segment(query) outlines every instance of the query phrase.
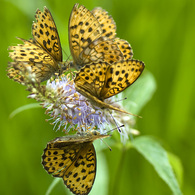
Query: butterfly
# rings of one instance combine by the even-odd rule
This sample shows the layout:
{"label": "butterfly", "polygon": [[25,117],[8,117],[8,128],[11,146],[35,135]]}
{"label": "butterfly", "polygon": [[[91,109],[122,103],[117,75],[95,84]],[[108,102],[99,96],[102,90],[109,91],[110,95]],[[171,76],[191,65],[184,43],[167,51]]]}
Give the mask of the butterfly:
{"label": "butterfly", "polygon": [[[27,67],[31,67],[32,71],[36,76],[36,79],[41,82],[50,78],[53,74],[57,73],[60,74],[65,67],[65,63],[62,60],[62,50],[58,33],[55,23],[51,14],[49,10],[45,6],[42,13],[38,8],[35,16],[36,22],[33,22],[32,29],[32,34],[34,38],[28,40],[17,38],[23,42],[23,44],[19,44],[16,46],[11,46],[7,49],[14,50],[8,54],[15,61],[10,64],[9,63],[11,70],[8,69],[8,76],[12,77],[11,76],[15,69],[15,73],[17,76],[18,71],[24,71]],[[17,69],[19,67],[22,69]]]}
{"label": "butterfly", "polygon": [[96,171],[96,154],[95,149],[93,145],[94,140],[108,137],[111,135],[103,135],[96,131],[90,131],[86,132],[82,132],[75,135],[71,135],[57,138],[49,142],[44,150],[44,154],[42,156],[42,163],[46,171],[50,174],[55,177],[60,177],[63,179],[64,183],[69,189],[72,193],[80,195],[87,195],[90,191],[93,185],[95,179]]}
{"label": "butterfly", "polygon": [[144,69],[145,64],[141,61],[130,59],[124,61],[118,62],[112,64],[108,64],[107,62],[92,63],[82,68],[76,75],[74,81],[76,90],[84,96],[87,97],[93,106],[103,109],[107,108],[113,110],[129,114],[132,114],[104,102],[104,100],[118,94],[134,83],[141,74]]}
{"label": "butterfly", "polygon": [[[124,45],[124,42],[129,45],[128,42],[115,37],[116,35],[116,26],[114,21],[112,17],[108,15],[106,11],[101,8],[95,8],[91,11],[90,11],[82,5],[80,7],[79,4],[75,4],[72,10],[69,21],[69,45],[71,53],[73,60],[70,64],[78,70],[86,65],[90,63],[103,61],[104,62],[112,63],[126,59],[123,53],[121,50]],[[132,49],[130,47],[131,51],[132,54]],[[121,44],[121,49],[119,48]]]}

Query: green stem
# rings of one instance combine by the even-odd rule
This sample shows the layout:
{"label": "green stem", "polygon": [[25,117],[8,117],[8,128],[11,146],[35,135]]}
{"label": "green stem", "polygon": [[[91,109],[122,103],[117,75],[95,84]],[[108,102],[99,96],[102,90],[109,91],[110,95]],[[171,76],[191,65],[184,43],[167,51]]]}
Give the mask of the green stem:
{"label": "green stem", "polygon": [[46,195],[50,195],[55,186],[58,184],[61,179],[62,178],[54,178],[52,182],[47,190],[48,191],[44,194]]}
{"label": "green stem", "polygon": [[124,160],[126,152],[126,148],[125,145],[122,149],[122,152],[120,160],[118,166],[115,177],[113,189],[113,193],[111,194],[115,195],[118,195],[119,193],[119,185],[122,172],[122,168],[124,163]]}

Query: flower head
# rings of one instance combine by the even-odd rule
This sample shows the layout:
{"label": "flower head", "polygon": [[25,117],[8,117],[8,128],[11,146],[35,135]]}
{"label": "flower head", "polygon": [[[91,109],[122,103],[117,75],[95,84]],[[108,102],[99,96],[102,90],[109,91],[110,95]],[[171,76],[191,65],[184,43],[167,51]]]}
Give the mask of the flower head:
{"label": "flower head", "polygon": [[[66,75],[62,75],[54,80],[54,79],[48,80],[46,84],[43,84],[37,79],[30,66],[24,66],[26,65],[21,63],[11,62],[8,76],[12,79],[22,84],[27,86],[27,88],[31,93],[28,97],[35,99],[40,102],[43,107],[46,108],[46,113],[50,115],[51,119],[55,129],[63,129],[63,131],[67,133],[71,130],[82,131],[95,129],[100,131],[100,133],[104,133],[114,125],[118,127],[123,124],[128,125],[134,123],[132,116],[128,116],[125,114],[112,111],[112,116],[108,109],[101,109],[91,104],[89,100],[78,92],[76,91],[73,79],[72,80],[70,74]],[[127,128],[120,128],[120,133],[122,142],[124,142],[128,139],[128,135]],[[110,99],[104,101],[108,104],[111,104],[119,108],[123,107],[120,104],[116,103],[115,96]],[[121,97],[118,99],[122,99]]]}
{"label": "flower head", "polygon": [[108,114],[104,111],[100,109],[96,110],[90,103],[87,99],[75,90],[74,84],[73,80],[70,79],[70,75],[66,76],[62,75],[59,79],[49,80],[46,85],[41,91],[32,94],[28,97],[43,101],[41,102],[42,106],[46,109],[46,113],[49,114],[54,121],[53,123],[59,130],[62,126],[66,132],[73,128],[76,130],[86,130],[96,128],[101,129],[102,133],[106,126],[110,124],[110,118]]}

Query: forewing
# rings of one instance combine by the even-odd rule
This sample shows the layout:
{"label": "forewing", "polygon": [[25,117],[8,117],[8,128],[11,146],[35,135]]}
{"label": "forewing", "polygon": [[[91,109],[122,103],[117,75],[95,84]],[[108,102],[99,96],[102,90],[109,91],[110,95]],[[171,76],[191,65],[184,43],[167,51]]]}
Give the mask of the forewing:
{"label": "forewing", "polygon": [[[85,96],[86,96],[85,92],[87,92],[93,96],[94,96],[101,99],[100,97],[100,93],[102,89],[102,88],[105,84],[105,74],[107,70],[108,64],[103,62],[98,62],[100,63],[92,63],[84,67],[77,73],[74,81],[75,83],[76,88],[84,89],[82,90],[82,94]],[[89,96],[88,98],[90,98]]]}
{"label": "forewing", "polygon": [[48,173],[53,175],[55,177],[62,177],[63,179],[66,170],[70,167],[76,158],[80,150],[81,146],[82,145],[72,143],[72,145],[64,143],[65,144],[55,143],[49,142],[44,150],[44,154],[42,156],[42,163],[44,167],[44,168]]}
{"label": "forewing", "polygon": [[[46,52],[33,40],[26,40],[19,38],[18,39],[23,41],[25,43],[23,44],[19,44],[16,46],[11,46],[7,49],[10,50],[14,50],[11,52],[9,52],[9,56],[14,62],[9,64],[14,67],[15,70],[19,69],[23,71],[24,69],[30,66],[32,69],[32,73],[36,73],[36,78],[42,81],[49,79],[54,72],[59,72],[59,68],[58,66],[52,57]],[[20,68],[23,67],[22,69]]]}
{"label": "forewing", "polygon": [[113,39],[115,37],[116,33],[116,26],[115,22],[112,17],[113,16],[108,15],[108,12],[99,7],[95,8],[91,11],[98,20],[101,25],[102,31],[102,36],[105,36],[109,38],[109,39]]}
{"label": "forewing", "polygon": [[123,57],[123,60],[127,60],[132,58],[133,56],[133,51],[130,44],[129,45],[128,41],[117,38],[116,38],[114,42],[118,45],[119,48],[122,53]]}
{"label": "forewing", "polygon": [[121,92],[134,83],[141,74],[144,68],[144,64],[142,61],[134,60],[128,60],[120,62],[119,62],[109,66],[107,70],[105,83],[103,88],[102,89],[101,94],[101,98],[102,96],[104,100],[105,99],[115,95]]}
{"label": "forewing", "polygon": [[62,60],[62,50],[60,42],[60,40],[56,26],[52,16],[49,10],[45,7],[44,6],[44,10],[42,13],[38,8],[35,16],[36,22],[33,22],[32,27],[32,34],[35,40],[40,44],[42,48],[52,56],[56,61],[61,62]]}
{"label": "forewing", "polygon": [[69,21],[69,44],[72,56],[75,64],[82,64],[82,62],[80,58],[79,57],[80,54],[83,50],[86,47],[95,40],[101,36],[102,30],[100,25],[98,21],[92,13],[82,5],[78,8],[79,4],[75,4],[71,13]]}
{"label": "forewing", "polygon": [[82,148],[79,153],[77,157],[77,160],[67,169],[63,178],[65,184],[70,190],[72,192],[75,194],[82,195],[88,194],[90,191],[93,185],[95,179],[96,171],[96,155],[94,147],[91,141],[88,143],[84,143],[82,144]]}
{"label": "forewing", "polygon": [[31,40],[26,40],[19,38],[18,39],[23,41],[25,43],[23,44],[19,44],[16,46],[11,46],[7,49],[10,50],[14,50],[11,52],[9,52],[9,57],[11,57],[14,61],[23,62],[29,62],[38,63],[49,64],[47,65],[54,69],[57,69],[58,67],[53,58],[46,52],[34,41],[30,39]]}

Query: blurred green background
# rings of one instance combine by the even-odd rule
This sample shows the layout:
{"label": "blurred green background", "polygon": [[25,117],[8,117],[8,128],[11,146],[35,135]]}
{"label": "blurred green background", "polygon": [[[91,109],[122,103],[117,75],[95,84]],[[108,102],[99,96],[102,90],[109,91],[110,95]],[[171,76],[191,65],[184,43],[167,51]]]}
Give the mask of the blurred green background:
{"label": "blurred green background", "polygon": [[[53,178],[46,173],[41,164],[41,156],[47,142],[58,136],[65,135],[61,132],[54,132],[51,125],[44,120],[49,117],[44,114],[44,109],[38,108],[25,111],[17,115],[12,119],[8,118],[11,112],[21,106],[36,102],[26,98],[28,94],[24,87],[7,78],[6,73],[7,62],[10,61],[7,50],[8,46],[20,43],[15,37],[21,37],[28,40],[31,36],[31,27],[35,12],[37,8],[43,10],[43,6],[47,6],[50,10],[56,23],[64,51],[69,55],[68,40],[68,19],[74,3],[81,3],[91,10],[95,7],[100,6],[108,11],[113,17],[117,25],[117,33],[118,37],[128,40],[134,51],[134,58],[144,60],[147,69],[154,75],[157,86],[156,92],[151,100],[142,110],[140,114],[143,118],[138,120],[136,128],[140,130],[142,135],[151,135],[157,138],[165,149],[179,157],[183,166],[183,181],[179,181],[184,194],[195,195],[195,106],[194,102],[195,98],[195,65],[194,61],[195,43],[195,0],[166,0],[162,1],[150,0],[113,0],[99,1],[95,0],[87,1],[66,1],[60,0],[56,1],[22,0],[1,0],[0,15],[1,28],[0,32],[1,42],[0,54],[1,58],[1,86],[0,107],[1,111],[0,154],[1,175],[0,180],[0,194],[25,194],[32,195],[45,193]],[[143,194],[159,195],[172,194],[166,184],[162,181],[149,163],[138,153],[134,150],[128,150],[120,162],[123,153],[116,146],[111,153],[107,149],[96,154],[103,164],[98,167],[97,175],[106,174],[107,180],[103,181],[106,194],[136,195]],[[67,194],[61,181],[51,194]],[[118,168],[120,168],[120,178],[116,177]],[[93,192],[98,184],[95,180]]]}

